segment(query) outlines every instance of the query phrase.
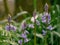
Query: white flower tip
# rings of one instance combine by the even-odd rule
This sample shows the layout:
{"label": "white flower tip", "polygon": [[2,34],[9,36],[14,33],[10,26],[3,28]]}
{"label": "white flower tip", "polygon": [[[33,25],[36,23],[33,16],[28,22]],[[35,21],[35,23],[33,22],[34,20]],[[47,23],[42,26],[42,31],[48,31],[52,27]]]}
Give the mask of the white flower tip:
{"label": "white flower tip", "polygon": [[[32,17],[31,20],[34,24],[34,17]],[[38,17],[38,15],[36,15],[35,18],[36,20]]]}

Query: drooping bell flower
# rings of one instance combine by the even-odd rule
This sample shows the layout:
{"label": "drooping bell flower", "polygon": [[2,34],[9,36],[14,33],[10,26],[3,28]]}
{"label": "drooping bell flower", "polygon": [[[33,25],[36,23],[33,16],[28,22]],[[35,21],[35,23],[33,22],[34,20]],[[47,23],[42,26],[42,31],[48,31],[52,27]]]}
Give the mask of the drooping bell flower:
{"label": "drooping bell flower", "polygon": [[5,25],[5,30],[10,31],[11,29],[11,25],[7,25],[6,27]]}
{"label": "drooping bell flower", "polygon": [[[31,40],[27,38],[25,38],[24,41],[24,43],[26,43]],[[21,45],[23,44],[23,40],[18,40],[18,43]]]}
{"label": "drooping bell flower", "polygon": [[17,27],[16,27],[12,25],[10,25],[8,24],[5,28],[5,30],[9,30],[8,31],[12,30],[16,31]]}
{"label": "drooping bell flower", "polygon": [[10,28],[15,31],[17,30],[17,27],[13,26]]}
{"label": "drooping bell flower", "polygon": [[20,40],[17,42],[21,45],[22,45],[23,41],[24,40]]}
{"label": "drooping bell flower", "polygon": [[27,39],[27,34],[29,34],[29,32],[25,30],[23,30],[22,34],[19,36],[23,39],[21,40],[20,40],[17,42],[21,45],[23,44],[21,43],[25,43],[29,41],[28,37]]}
{"label": "drooping bell flower", "polygon": [[50,14],[46,13],[44,13],[44,15],[42,17],[42,22],[44,23],[48,23],[49,25],[51,18]]}
{"label": "drooping bell flower", "polygon": [[52,30],[56,28],[56,26],[52,27],[54,26],[50,25],[47,27],[47,29]]}
{"label": "drooping bell flower", "polygon": [[22,32],[21,37],[25,39],[26,37],[27,39],[27,36],[24,32],[23,34]]}
{"label": "drooping bell flower", "polygon": [[21,27],[23,31],[24,29],[25,31],[25,29],[27,26],[26,22],[23,22]]}

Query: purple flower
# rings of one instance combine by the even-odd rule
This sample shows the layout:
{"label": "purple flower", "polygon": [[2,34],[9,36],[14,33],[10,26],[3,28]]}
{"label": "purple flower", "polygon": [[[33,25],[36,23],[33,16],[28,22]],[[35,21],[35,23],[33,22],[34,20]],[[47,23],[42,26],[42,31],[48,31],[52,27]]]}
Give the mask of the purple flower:
{"label": "purple flower", "polygon": [[4,28],[9,31],[10,31],[11,27],[11,26],[8,25]]}
{"label": "purple flower", "polygon": [[27,39],[27,36],[24,32],[23,34],[22,32],[21,37],[25,39],[26,37]]}
{"label": "purple flower", "polygon": [[52,30],[53,30],[53,28],[50,24],[47,28],[47,29]]}
{"label": "purple flower", "polygon": [[44,30],[42,30],[42,35],[46,35],[46,31]]}
{"label": "purple flower", "polygon": [[4,28],[9,31],[12,30],[16,31],[17,28],[15,26],[11,25],[8,25]]}
{"label": "purple flower", "polygon": [[15,31],[16,31],[17,28],[14,26],[12,26],[11,29]]}
{"label": "purple flower", "polygon": [[30,28],[34,28],[34,25],[33,24],[29,24],[28,27]]}
{"label": "purple flower", "polygon": [[24,30],[27,26],[25,22],[22,24],[22,30]]}
{"label": "purple flower", "polygon": [[21,40],[20,40],[17,42],[21,45],[22,45],[23,41]]}
{"label": "purple flower", "polygon": [[24,41],[25,43],[29,41],[30,41],[30,40],[26,38],[25,40],[24,38]]}
{"label": "purple flower", "polygon": [[42,22],[44,23],[48,23],[49,25],[51,18],[50,14],[46,13],[44,13],[44,15],[42,17]]}
{"label": "purple flower", "polygon": [[46,23],[46,18],[43,14],[42,18],[42,22],[45,23]]}
{"label": "purple flower", "polygon": [[[24,40],[24,43],[26,43],[31,40],[26,38]],[[22,45],[23,41],[23,40],[19,40],[18,43],[21,45]]]}

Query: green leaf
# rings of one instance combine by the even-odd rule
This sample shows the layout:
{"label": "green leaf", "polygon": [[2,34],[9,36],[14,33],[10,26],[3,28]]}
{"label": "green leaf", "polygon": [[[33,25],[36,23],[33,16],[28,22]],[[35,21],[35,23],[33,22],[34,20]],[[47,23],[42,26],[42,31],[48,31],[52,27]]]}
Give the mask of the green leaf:
{"label": "green leaf", "polygon": [[[42,39],[44,38],[42,34],[40,34],[36,33],[36,36]],[[34,33],[33,34],[34,36]]]}
{"label": "green leaf", "polygon": [[60,37],[60,33],[59,33],[55,31],[53,31],[53,34],[58,35],[56,36]]}
{"label": "green leaf", "polygon": [[28,13],[27,11],[23,11],[18,13],[17,14],[17,15],[12,18],[15,19],[20,16]]}

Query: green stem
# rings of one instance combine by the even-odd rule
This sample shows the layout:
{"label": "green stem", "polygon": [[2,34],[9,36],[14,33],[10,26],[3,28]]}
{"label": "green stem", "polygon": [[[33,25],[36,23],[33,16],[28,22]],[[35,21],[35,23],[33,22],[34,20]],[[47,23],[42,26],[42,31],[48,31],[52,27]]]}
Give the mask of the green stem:
{"label": "green stem", "polygon": [[23,40],[22,45],[24,45],[24,37]]}
{"label": "green stem", "polygon": [[34,9],[36,9],[36,2],[38,1],[34,0]]}
{"label": "green stem", "polygon": [[[35,25],[34,30],[34,45],[36,45],[36,22],[34,22],[34,27]],[[36,4],[37,0],[33,0],[34,4],[33,3],[34,9],[35,11],[36,9]]]}
{"label": "green stem", "polygon": [[45,40],[45,45],[47,45],[47,35],[46,33]]}
{"label": "green stem", "polygon": [[53,45],[53,33],[51,31],[51,45]]}
{"label": "green stem", "polygon": [[34,45],[36,45],[36,24],[34,24],[35,28],[34,29]]}

